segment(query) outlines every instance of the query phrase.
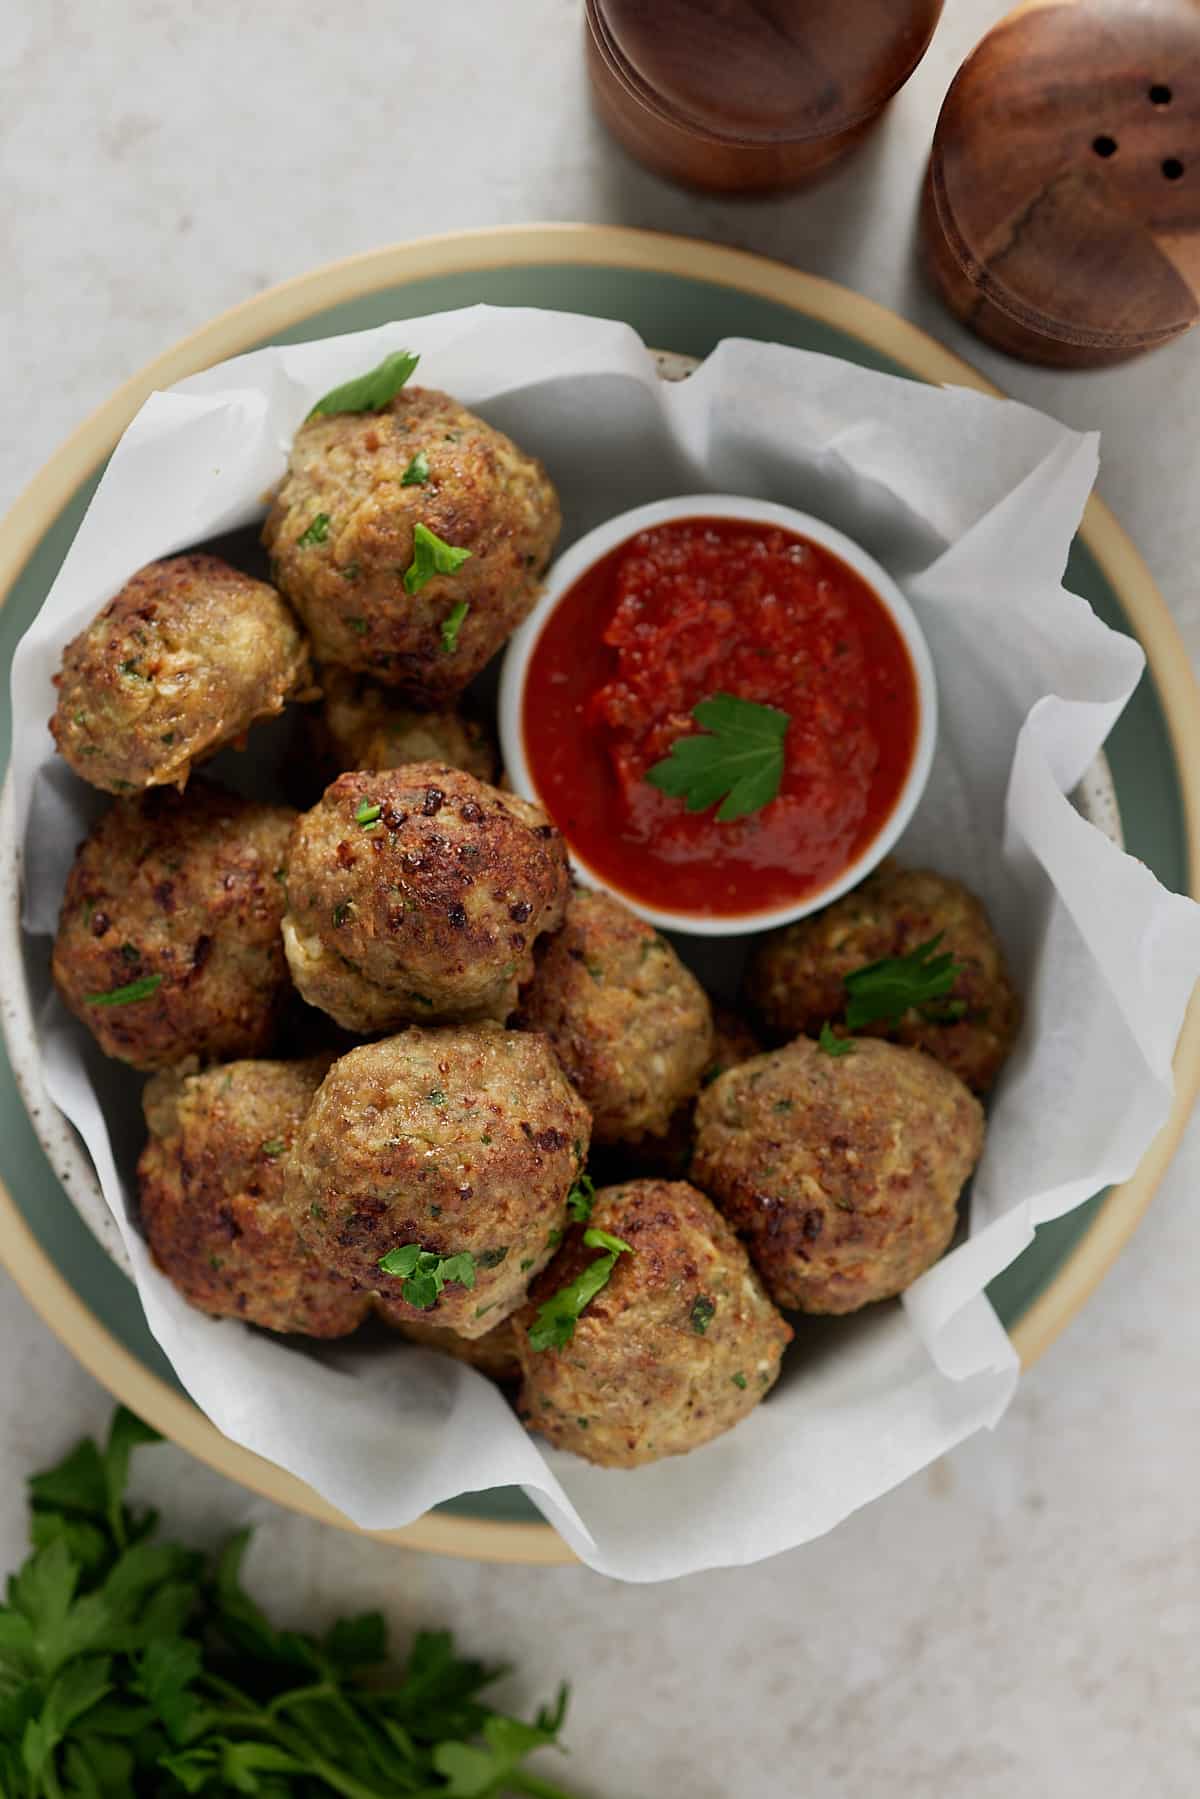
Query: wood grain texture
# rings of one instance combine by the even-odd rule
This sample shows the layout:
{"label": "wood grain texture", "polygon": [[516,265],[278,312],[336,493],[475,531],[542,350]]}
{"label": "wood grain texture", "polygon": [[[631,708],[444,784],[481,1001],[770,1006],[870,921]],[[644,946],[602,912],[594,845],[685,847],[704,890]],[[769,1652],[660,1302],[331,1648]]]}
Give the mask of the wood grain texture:
{"label": "wood grain texture", "polygon": [[586,55],[597,113],[626,149],[659,173],[689,186],[716,192],[765,191],[802,185],[818,177],[860,144],[924,53],[942,11],[941,0],[697,0],[587,0]]}
{"label": "wood grain texture", "polygon": [[949,308],[984,339],[1023,359],[1071,368],[1114,364],[1172,340],[1200,318],[1200,9],[1195,0],[1039,0],[1004,19],[965,62],[947,95],[936,131],[923,194],[922,229],[929,268]]}

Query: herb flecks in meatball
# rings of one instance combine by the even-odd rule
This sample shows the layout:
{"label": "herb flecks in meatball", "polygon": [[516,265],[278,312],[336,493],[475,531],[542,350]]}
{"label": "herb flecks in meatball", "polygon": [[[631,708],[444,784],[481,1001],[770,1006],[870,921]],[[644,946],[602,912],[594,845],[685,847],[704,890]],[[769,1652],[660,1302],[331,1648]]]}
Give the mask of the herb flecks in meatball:
{"label": "herb flecks in meatball", "polygon": [[292,976],[301,995],[347,1028],[366,1033],[396,1027],[406,1022],[506,1016],[514,1004],[518,982],[530,975],[535,938],[561,923],[569,882],[564,842],[538,807],[442,764],[416,764],[393,770],[345,774],[298,820],[289,850],[284,938]]}
{"label": "herb flecks in meatball", "polygon": [[88,783],[118,794],[168,784],[183,787],[193,764],[241,737],[255,720],[279,714],[288,698],[300,696],[312,684],[306,641],[294,617],[275,589],[236,570],[215,556],[194,552],[154,563],[140,570],[65,649],[57,684],[59,702],[50,727],[63,758]]}
{"label": "herb flecks in meatball", "polygon": [[[279,585],[305,620],[318,660],[365,672],[435,705],[458,693],[486,664],[531,609],[561,524],[558,498],[543,468],[502,434],[441,392],[407,386],[378,413],[312,417],[301,426],[263,534]],[[430,549],[431,537],[445,547],[436,556]]]}
{"label": "herb flecks in meatball", "polygon": [[569,1341],[558,1348],[534,1349],[528,1332],[542,1303],[585,1270],[598,1253],[584,1243],[584,1226],[573,1227],[561,1253],[538,1280],[515,1324],[523,1377],[519,1409],[529,1429],[591,1461],[608,1467],[632,1467],[689,1451],[730,1429],[752,1410],[775,1382],[791,1331],[766,1295],[740,1242],[709,1200],[688,1183],[640,1179],[598,1192],[589,1225],[629,1246],[615,1258],[607,1281],[580,1313]]}
{"label": "herb flecks in meatball", "polygon": [[[297,1137],[286,1171],[288,1205],[298,1229],[319,1259],[365,1288],[381,1293],[396,1318],[452,1328],[468,1338],[483,1337],[521,1303],[529,1282],[555,1251],[567,1220],[567,1196],[589,1149],[589,1116],[543,1039],[489,1025],[412,1029],[350,1052],[332,1066]],[[382,1272],[381,1262],[413,1244],[434,1257],[473,1259],[473,1285],[449,1279],[428,1307],[405,1304],[404,1281]]]}
{"label": "herb flecks in meatball", "polygon": [[848,1053],[831,1055],[807,1038],[723,1073],[699,1098],[692,1174],[745,1240],[768,1291],[779,1305],[817,1313],[844,1313],[900,1293],[941,1256],[954,1236],[960,1194],[982,1151],[984,1124],[982,1108],[958,1077],[921,1052],[872,1038],[855,1040]]}
{"label": "herb flecks in meatball", "polygon": [[166,790],[115,802],[94,826],[78,852],[66,884],[52,962],[54,979],[67,1006],[87,1025],[105,1052],[146,1071],[168,1067],[193,1054],[207,1060],[259,1054],[269,1047],[288,985],[280,928],[284,905],[284,859],[295,813],[285,808],[252,803],[202,782],[194,782],[183,796]]}
{"label": "herb flecks in meatball", "polygon": [[163,1072],[147,1085],[143,1104],[151,1136],[137,1165],[141,1218],[155,1261],[191,1304],[215,1316],[235,1318],[273,1330],[329,1338],[355,1331],[369,1310],[369,1297],[323,1267],[305,1247],[282,1200],[285,1156],[328,1066],[327,1058],[300,1062],[240,1061],[198,1072]]}
{"label": "herb flecks in meatball", "polygon": [[667,941],[608,894],[580,890],[570,896],[563,930],[539,945],[534,979],[521,995],[521,1021],[548,1036],[565,1069],[592,1111],[595,1140],[599,1143],[631,1142],[665,1133],[677,1108],[696,1094],[712,1049],[712,1015],[707,995]]}
{"label": "herb flecks in meatball", "polygon": [[961,883],[927,870],[906,869],[889,860],[860,886],[817,914],[768,934],[757,947],[747,978],[747,996],[771,1038],[784,1041],[801,1033],[816,1036],[826,1021],[835,1031],[847,1005],[846,977],[878,961],[907,955],[937,937],[937,952],[951,955],[958,969],[952,988],[934,1002],[869,1025],[870,1032],[923,1050],[954,1071],[978,1094],[989,1091],[1012,1047],[1020,1021],[1020,1005],[1006,969],[1003,951],[980,902]]}

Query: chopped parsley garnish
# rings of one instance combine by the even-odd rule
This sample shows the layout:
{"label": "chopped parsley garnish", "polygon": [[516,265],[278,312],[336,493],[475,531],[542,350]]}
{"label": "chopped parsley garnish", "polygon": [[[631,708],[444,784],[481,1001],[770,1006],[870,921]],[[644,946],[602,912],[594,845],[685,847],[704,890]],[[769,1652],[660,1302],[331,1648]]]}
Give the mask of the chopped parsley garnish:
{"label": "chopped parsley garnish", "polygon": [[442,624],[441,647],[443,654],[452,654],[456,651],[459,632],[470,610],[470,604],[465,601],[458,601]]}
{"label": "chopped parsley garnish", "polygon": [[592,1178],[583,1172],[572,1186],[567,1197],[567,1206],[572,1219],[576,1222],[585,1224],[589,1222],[595,1199],[596,1190]]}
{"label": "chopped parsley garnish", "polygon": [[462,1252],[446,1258],[413,1244],[394,1249],[382,1258],[378,1264],[382,1272],[401,1278],[401,1298],[416,1309],[426,1310],[434,1307],[443,1288],[450,1281],[469,1289],[474,1289],[476,1278],[475,1257],[469,1252]]}
{"label": "chopped parsley garnish", "polygon": [[760,810],[778,795],[784,771],[784,741],[790,722],[789,713],[719,691],[693,708],[692,716],[703,730],[676,738],[667,757],[646,770],[646,782],[673,797],[683,797],[688,812],[703,811],[719,803],[717,822],[730,822]]}
{"label": "chopped parsley garnish", "polygon": [[731,1378],[734,1384],[741,1390],[746,1390],[748,1385],[747,1376],[740,1371],[733,1374]]}
{"label": "chopped parsley garnish", "polygon": [[601,1248],[606,1252],[598,1257],[574,1279],[540,1305],[528,1333],[530,1345],[534,1351],[562,1348],[573,1339],[578,1318],[607,1283],[621,1253],[634,1253],[628,1243],[602,1230],[590,1228],[584,1232],[583,1241],[587,1247]]}
{"label": "chopped parsley garnish", "polygon": [[309,547],[326,542],[329,533],[330,517],[327,513],[318,512],[304,531],[296,540],[297,547]]}
{"label": "chopped parsley garnish", "polygon": [[426,1097],[429,1103],[438,1107],[444,1106],[446,1102],[446,1096],[443,1090],[435,1089],[429,1092]]}
{"label": "chopped parsley garnish", "polygon": [[405,351],[391,353],[376,368],[333,389],[315,404],[307,416],[311,418],[318,415],[330,416],[349,413],[364,413],[382,410],[406,384],[418,365],[419,356]]}
{"label": "chopped parsley garnish", "polygon": [[275,1159],[284,1153],[286,1146],[286,1140],[278,1137],[265,1141],[261,1146],[262,1154],[270,1159]]}
{"label": "chopped parsley garnish", "polygon": [[365,619],[360,616],[351,616],[346,618],[345,622],[350,629],[360,636],[365,635],[367,631],[367,624]]}
{"label": "chopped parsley garnish", "polygon": [[697,1334],[704,1335],[716,1312],[716,1301],[705,1295],[700,1295],[695,1299],[690,1312],[690,1321],[692,1328]]}
{"label": "chopped parsley garnish", "polygon": [[90,1005],[113,1007],[136,1003],[154,995],[162,983],[163,978],[161,974],[148,975],[104,993],[98,993],[85,996],[86,1003]]}
{"label": "chopped parsley garnish", "polygon": [[837,1058],[855,1053],[856,1046],[852,1039],[836,1037],[828,1020],[822,1024],[818,1039],[818,1049],[830,1057]]}
{"label": "chopped parsley garnish", "polygon": [[354,815],[355,822],[361,826],[371,826],[380,818],[382,809],[380,804],[364,799],[357,808]]}
{"label": "chopped parsley garnish", "polygon": [[409,595],[415,595],[434,575],[452,575],[471,557],[472,551],[448,544],[421,522],[414,526],[412,559],[404,575],[404,588]]}
{"label": "chopped parsley garnish", "polygon": [[848,1029],[855,1031],[879,1021],[897,1024],[909,1010],[923,1007],[949,994],[962,969],[950,953],[935,954],[944,934],[940,932],[905,956],[885,958],[859,969],[844,977],[844,984],[848,997],[845,1016]]}
{"label": "chopped parsley garnish", "polygon": [[401,486],[425,485],[432,477],[426,453],[420,449],[410,460],[401,477]]}

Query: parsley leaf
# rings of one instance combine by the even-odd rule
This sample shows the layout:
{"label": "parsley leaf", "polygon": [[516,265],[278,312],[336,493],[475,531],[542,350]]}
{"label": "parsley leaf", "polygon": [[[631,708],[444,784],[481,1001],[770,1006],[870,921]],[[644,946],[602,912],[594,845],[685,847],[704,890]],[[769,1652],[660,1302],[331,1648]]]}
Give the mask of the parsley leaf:
{"label": "parsley leaf", "polygon": [[567,1198],[568,1211],[575,1222],[586,1224],[590,1219],[596,1193],[594,1182],[587,1173],[581,1173],[569,1191]]}
{"label": "parsley leaf", "polygon": [[419,356],[405,351],[391,353],[376,368],[333,389],[315,404],[307,416],[365,413],[382,410],[406,384],[418,365]]}
{"label": "parsley leaf", "polygon": [[461,1252],[446,1258],[413,1244],[393,1249],[378,1262],[381,1272],[401,1278],[401,1297],[406,1303],[422,1311],[434,1307],[446,1283],[455,1282],[470,1290],[476,1285],[476,1260],[470,1252]]}
{"label": "parsley leaf", "polygon": [[135,1003],[153,996],[161,985],[164,977],[160,974],[151,974],[106,992],[86,995],[85,1002],[90,1005],[112,1007]]}
{"label": "parsley leaf", "polygon": [[897,1024],[910,1009],[922,1007],[949,994],[962,968],[949,953],[935,954],[944,934],[940,932],[904,956],[885,958],[854,971],[843,978],[848,997],[845,1017],[848,1028],[854,1031],[879,1021]]}
{"label": "parsley leaf", "polygon": [[607,1252],[597,1258],[577,1276],[540,1305],[528,1333],[531,1347],[536,1351],[563,1347],[573,1339],[578,1318],[607,1283],[621,1253],[634,1253],[628,1243],[600,1229],[590,1228],[584,1231],[583,1241],[586,1246],[602,1248]]}
{"label": "parsley leaf", "polygon": [[423,485],[427,483],[432,476],[425,450],[418,450],[407,465],[401,477],[401,486]]}
{"label": "parsley leaf", "polygon": [[700,1295],[694,1300],[690,1313],[690,1321],[692,1328],[697,1334],[705,1335],[717,1309],[715,1300],[705,1295]]}
{"label": "parsley leaf", "polygon": [[646,771],[645,782],[674,797],[684,797],[688,812],[704,811],[720,802],[717,822],[729,822],[760,810],[778,795],[784,771],[784,741],[791,719],[787,712],[719,692],[700,702],[691,713],[703,732],[682,735],[673,742],[669,755]]}
{"label": "parsley leaf", "polygon": [[404,575],[404,588],[409,595],[415,595],[434,575],[452,575],[471,557],[472,551],[448,544],[422,522],[417,522],[414,527],[412,560]]}
{"label": "parsley leaf", "polygon": [[817,1042],[819,1050],[833,1058],[838,1058],[855,1053],[856,1046],[851,1038],[840,1038],[835,1035],[828,1020],[822,1024]]}
{"label": "parsley leaf", "polygon": [[459,600],[443,622],[441,637],[442,654],[452,654],[456,651],[459,632],[470,610],[470,604]]}
{"label": "parsley leaf", "polygon": [[330,516],[324,512],[318,512],[296,540],[296,548],[309,547],[326,542],[329,534]]}
{"label": "parsley leaf", "polygon": [[381,815],[382,808],[380,804],[364,799],[357,808],[354,815],[355,822],[362,826],[369,826],[375,823]]}

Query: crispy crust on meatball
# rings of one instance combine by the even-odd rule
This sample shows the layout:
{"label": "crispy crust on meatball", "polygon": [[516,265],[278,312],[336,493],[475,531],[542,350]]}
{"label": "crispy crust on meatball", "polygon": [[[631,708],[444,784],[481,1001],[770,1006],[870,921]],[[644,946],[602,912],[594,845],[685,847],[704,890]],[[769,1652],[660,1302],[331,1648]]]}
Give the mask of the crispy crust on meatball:
{"label": "crispy crust on meatball", "polygon": [[434,711],[416,709],[377,682],[331,665],[321,673],[323,702],[313,726],[318,757],[332,781],[340,772],[386,769],[419,762],[434,762],[460,769],[487,783],[494,779],[498,761],[494,743],[483,722],[452,707]]}
{"label": "crispy crust on meatball", "polygon": [[349,1334],[362,1322],[371,1302],[347,1281],[323,1268],[303,1246],[282,1200],[284,1157],[329,1064],[325,1058],[301,1062],[239,1061],[204,1071],[173,1071],[153,1077],[142,1100],[150,1136],[138,1164],[141,1219],[155,1262],[191,1304],[215,1316],[234,1317],[272,1330],[328,1338]]}
{"label": "crispy crust on meatball", "polygon": [[835,1058],[802,1037],[785,1048],[751,1060],[719,1077],[699,1099],[692,1174],[745,1239],[765,1285],[778,1305],[816,1313],[844,1313],[900,1293],[941,1256],[954,1234],[959,1195],[983,1150],[983,1110],[959,1078],[921,1052],[875,1039],[858,1040],[852,1052]]}
{"label": "crispy crust on meatball", "polygon": [[687,1183],[641,1179],[597,1194],[590,1223],[628,1243],[632,1252],[619,1255],[608,1282],[579,1316],[572,1341],[560,1348],[535,1351],[527,1336],[538,1306],[605,1252],[585,1246],[582,1227],[573,1229],[562,1252],[539,1279],[517,1321],[516,1345],[524,1376],[518,1408],[528,1428],[602,1466],[632,1467],[689,1451],[730,1429],[751,1411],[775,1382],[791,1330],[767,1297],[740,1242],[707,1198]]}
{"label": "crispy crust on meatball", "polygon": [[372,1033],[410,1022],[506,1016],[514,1003],[517,983],[531,971],[534,939],[560,924],[570,881],[562,838],[538,807],[440,763],[377,772],[359,771],[341,776],[297,823],[287,857],[287,911],[282,928],[291,973],[301,995],[349,1029]]}
{"label": "crispy crust on meatball", "polygon": [[706,993],[666,940],[609,894],[578,889],[570,898],[562,931],[538,945],[535,977],[522,994],[520,1017],[526,1027],[546,1033],[567,1072],[592,1111],[594,1138],[599,1143],[629,1142],[666,1133],[677,1108],[695,1094],[712,1051],[712,1012]]}
{"label": "crispy crust on meatball", "polygon": [[64,650],[56,712],[49,724],[59,750],[76,773],[93,785],[118,794],[168,784],[184,787],[193,764],[243,735],[255,720],[279,714],[288,699],[302,694],[312,685],[306,641],[294,617],[273,587],[239,572],[214,555],[191,553],[151,564],[138,572]]}
{"label": "crispy crust on meatball", "polygon": [[[305,621],[319,660],[359,670],[434,704],[458,693],[482,669],[532,607],[562,521],[557,495],[541,464],[444,393],[407,386],[381,412],[310,417],[295,436],[289,467],[264,526],[263,540],[273,559],[276,580]],[[419,522],[445,542],[471,554],[454,573],[432,575],[415,593],[406,590],[405,575],[414,562],[414,528]],[[419,453],[428,467],[428,479],[403,481]],[[446,633],[453,614],[458,620],[456,632]]]}
{"label": "crispy crust on meatball", "polygon": [[295,813],[288,808],[252,803],[202,782],[193,782],[185,795],[157,790],[138,799],[117,800],[96,824],[78,851],[65,888],[52,962],[54,980],[67,1006],[86,1024],[106,1053],[147,1071],[168,1067],[191,1055],[212,1059],[256,1055],[268,1049],[288,985],[280,928],[284,905],[283,863]]}
{"label": "crispy crust on meatball", "polygon": [[[394,1316],[451,1328],[469,1339],[486,1335],[521,1303],[529,1282],[553,1253],[565,1223],[567,1194],[587,1154],[590,1118],[543,1039],[487,1025],[406,1030],[397,1036],[353,1050],[334,1064],[318,1093],[290,1154],[285,1175],[288,1208],[309,1247],[323,1263],[385,1297]],[[390,1251],[414,1244],[445,1258],[467,1251],[475,1260],[475,1288],[448,1282],[430,1312],[405,1303],[402,1278],[381,1273],[379,1263]]]}
{"label": "crispy crust on meatball", "polygon": [[989,1091],[1013,1045],[1020,1023],[1020,1005],[1008,974],[1002,949],[980,902],[961,883],[927,870],[906,869],[889,860],[861,885],[819,913],[769,934],[762,940],[748,971],[747,994],[768,1035],[776,1042],[803,1033],[815,1036],[827,1019],[836,1025],[847,1004],[843,977],[875,961],[907,954],[941,932],[940,951],[951,953],[962,968],[950,993],[932,1007],[910,1012],[894,1027],[882,1022],[868,1028],[873,1033],[923,1050],[951,1069],[978,1094]]}
{"label": "crispy crust on meatball", "polygon": [[381,1297],[374,1302],[383,1321],[408,1341],[466,1363],[497,1383],[513,1384],[521,1377],[512,1318],[505,1320],[481,1337],[470,1339],[442,1326],[412,1321],[411,1308],[401,1308],[405,1316],[398,1316],[394,1307]]}

